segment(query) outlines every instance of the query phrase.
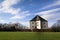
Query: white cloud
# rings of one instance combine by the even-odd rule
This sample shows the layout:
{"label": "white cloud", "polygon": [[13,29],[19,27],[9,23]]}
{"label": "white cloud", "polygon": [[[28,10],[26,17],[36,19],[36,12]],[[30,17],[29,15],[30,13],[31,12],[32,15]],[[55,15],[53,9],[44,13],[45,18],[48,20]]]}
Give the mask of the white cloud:
{"label": "white cloud", "polygon": [[54,20],[58,19],[60,17],[60,13],[56,11],[59,11],[60,9],[60,8],[55,8],[57,9],[53,9],[49,10],[36,13],[37,16],[37,14],[42,16],[44,18],[48,20],[52,20],[50,19]]}
{"label": "white cloud", "polygon": [[60,10],[60,8],[56,8],[56,9],[47,10],[47,11],[38,12],[37,14],[42,15],[51,14],[52,13]]}
{"label": "white cloud", "polygon": [[11,8],[4,8],[0,9],[0,12],[4,13],[8,13],[14,15],[14,14],[18,14],[20,11],[20,9],[16,9],[9,7]]}
{"label": "white cloud", "polygon": [[1,19],[0,22],[0,23],[4,23],[5,21]]}
{"label": "white cloud", "polygon": [[28,27],[29,27],[29,21],[20,21],[20,23]]}
{"label": "white cloud", "polygon": [[21,15],[17,14],[15,15],[10,18],[11,19],[23,19],[31,14],[29,14],[29,11],[28,11],[24,11],[19,14]]}
{"label": "white cloud", "polygon": [[0,19],[0,23],[6,23],[6,21],[2,19]]}
{"label": "white cloud", "polygon": [[0,4],[0,12],[2,13],[6,13],[15,14],[20,13],[18,12],[22,9],[18,8],[18,9],[11,7],[16,4],[21,0],[5,0],[1,3]]}
{"label": "white cloud", "polygon": [[[54,9],[43,11],[36,13],[37,16],[37,14],[42,16],[44,18],[48,20],[52,20],[50,19],[55,20],[59,19],[60,15],[60,12],[56,12],[59,11],[60,11],[60,8],[55,8],[57,9]],[[55,0],[54,2],[48,5],[41,8],[40,10],[43,10],[49,8],[60,5],[60,0]]]}
{"label": "white cloud", "polygon": [[47,20],[58,20],[60,16],[60,13],[58,12],[53,12],[53,13],[45,15],[43,15],[41,16]]}
{"label": "white cloud", "polygon": [[11,19],[20,19],[22,18],[18,15],[16,15],[10,18]]}
{"label": "white cloud", "polygon": [[28,13],[30,12],[28,11],[21,11],[21,8],[13,8],[12,6],[16,4],[22,0],[5,0],[1,3],[0,4],[0,13],[8,13],[12,15],[14,15],[9,19],[22,19],[31,14]]}
{"label": "white cloud", "polygon": [[15,4],[19,2],[21,0],[5,0],[1,3],[2,7],[6,7],[4,8],[9,7],[10,7]]}
{"label": "white cloud", "polygon": [[60,0],[55,0],[54,2],[48,5],[43,7],[44,8],[40,8],[42,9],[40,10],[45,9],[52,7],[59,5],[60,5]]}

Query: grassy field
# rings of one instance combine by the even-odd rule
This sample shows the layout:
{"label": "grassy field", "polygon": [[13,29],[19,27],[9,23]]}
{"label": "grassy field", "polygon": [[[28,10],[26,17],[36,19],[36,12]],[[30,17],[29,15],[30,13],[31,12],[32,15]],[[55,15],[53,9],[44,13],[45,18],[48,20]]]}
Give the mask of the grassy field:
{"label": "grassy field", "polygon": [[60,40],[60,32],[0,32],[0,40]]}

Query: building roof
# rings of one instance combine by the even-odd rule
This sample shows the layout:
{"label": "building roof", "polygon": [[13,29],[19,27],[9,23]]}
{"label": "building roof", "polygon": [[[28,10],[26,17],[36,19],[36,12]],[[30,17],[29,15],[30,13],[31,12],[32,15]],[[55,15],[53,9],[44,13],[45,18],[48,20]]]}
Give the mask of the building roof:
{"label": "building roof", "polygon": [[38,15],[37,15],[31,20],[29,21],[37,21],[39,20],[44,21],[48,21],[44,19]]}

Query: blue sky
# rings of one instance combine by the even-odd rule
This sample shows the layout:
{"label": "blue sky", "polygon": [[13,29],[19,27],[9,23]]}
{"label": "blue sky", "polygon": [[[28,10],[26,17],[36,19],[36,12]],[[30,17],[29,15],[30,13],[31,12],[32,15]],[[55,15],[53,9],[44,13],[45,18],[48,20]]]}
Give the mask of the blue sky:
{"label": "blue sky", "polygon": [[12,22],[13,23],[18,22],[26,26],[29,26],[29,20],[31,20],[34,16],[39,15],[45,19],[49,21],[48,22],[49,27],[53,24],[58,20],[60,20],[60,0],[0,0],[0,23],[7,23]]}

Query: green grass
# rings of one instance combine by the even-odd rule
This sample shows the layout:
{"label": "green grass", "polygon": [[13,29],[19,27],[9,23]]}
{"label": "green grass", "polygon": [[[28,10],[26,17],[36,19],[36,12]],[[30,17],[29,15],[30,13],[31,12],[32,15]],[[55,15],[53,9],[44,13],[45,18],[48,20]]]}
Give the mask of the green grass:
{"label": "green grass", "polygon": [[0,32],[0,40],[60,40],[60,32]]}

